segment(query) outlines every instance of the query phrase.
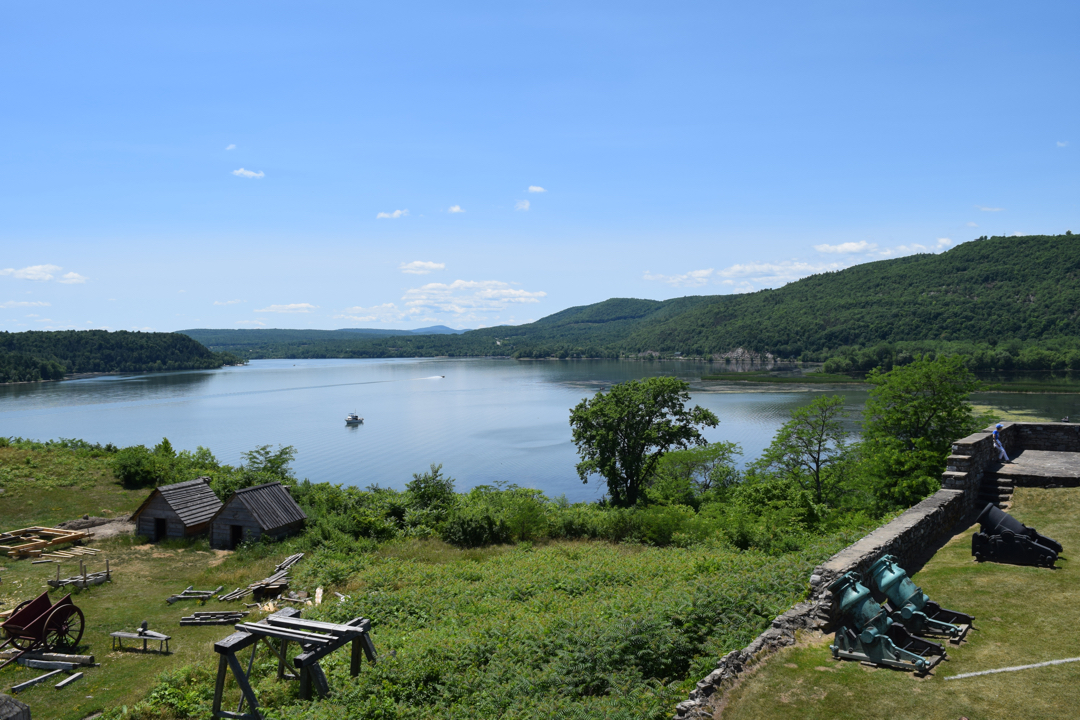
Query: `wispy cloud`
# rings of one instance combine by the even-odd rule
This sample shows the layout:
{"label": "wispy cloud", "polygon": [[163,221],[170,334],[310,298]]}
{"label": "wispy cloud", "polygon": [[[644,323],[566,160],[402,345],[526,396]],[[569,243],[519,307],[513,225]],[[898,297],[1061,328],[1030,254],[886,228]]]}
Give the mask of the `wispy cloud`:
{"label": "wispy cloud", "polygon": [[672,275],[654,274],[647,270],[644,274],[643,279],[647,280],[658,281],[677,287],[697,287],[706,285],[715,272],[713,268],[696,270],[680,275]]}
{"label": "wispy cloud", "polygon": [[266,323],[260,320],[239,320],[234,324],[241,325],[247,325],[264,327]]}
{"label": "wispy cloud", "polygon": [[542,193],[546,192],[546,189],[540,186],[532,185],[528,186],[528,193]]}
{"label": "wispy cloud", "polygon": [[982,206],[978,205],[974,206],[981,211],[986,212],[1001,212],[1004,208]]}
{"label": "wispy cloud", "polygon": [[717,277],[733,280],[745,280],[755,283],[761,287],[775,287],[814,274],[842,269],[849,265],[841,262],[823,263],[811,263],[795,260],[774,263],[764,262],[755,262],[732,265],[717,272]]}
{"label": "wispy cloud", "polygon": [[463,213],[465,212],[460,205],[452,205],[448,210],[449,213]]}
{"label": "wispy cloud", "polygon": [[238,304],[246,302],[242,300],[236,299],[235,300],[219,301],[214,301],[213,305],[220,306],[225,306]]}
{"label": "wispy cloud", "polygon": [[1056,142],[1057,147],[1065,147],[1069,145],[1069,141],[1057,141],[1057,144]]}
{"label": "wispy cloud", "polygon": [[877,244],[864,241],[848,242],[834,245],[824,244],[815,245],[814,249],[821,253],[840,254],[857,254],[871,252],[877,249]]}
{"label": "wispy cloud", "polygon": [[409,213],[408,209],[400,209],[389,213],[385,212],[380,212],[376,215],[376,219],[398,219],[407,216]]}
{"label": "wispy cloud", "polygon": [[968,222],[965,224],[969,227],[979,227],[977,223],[973,222]]}
{"label": "wispy cloud", "polygon": [[529,200],[522,200],[517,202],[515,206],[515,210],[522,211],[528,211],[531,205]]}
{"label": "wispy cloud", "polygon": [[344,309],[343,314],[334,315],[334,319],[343,319],[355,322],[384,322],[392,320],[398,320],[404,317],[405,313],[398,309],[394,303],[385,303],[380,305],[366,308],[360,306],[356,306]]}
{"label": "wispy cloud", "polygon": [[308,303],[292,303],[294,304],[276,305],[271,305],[261,309],[257,309],[253,312],[286,313],[307,313],[319,307]]}
{"label": "wispy cloud", "polygon": [[266,175],[261,171],[257,172],[245,169],[242,167],[231,172],[235,176],[251,179],[261,179]]}
{"label": "wispy cloud", "polygon": [[46,281],[54,279],[54,274],[62,270],[62,267],[49,264],[30,266],[20,269],[0,269],[0,275],[9,275],[17,279],[21,279],[39,281]]}
{"label": "wispy cloud", "polygon": [[491,280],[487,281],[473,281],[457,280],[450,284],[430,283],[418,288],[409,289],[402,298],[410,312],[445,312],[461,315],[471,313],[500,311],[513,304],[528,303],[535,303],[547,295],[544,291],[528,291],[514,287],[511,283]]}
{"label": "wispy cloud", "polygon": [[402,263],[398,266],[400,271],[407,274],[428,274],[434,271],[445,269],[445,263],[439,263],[427,261],[413,261],[408,263]]}
{"label": "wispy cloud", "polygon": [[59,277],[56,276],[61,271],[62,267],[50,264],[43,264],[17,269],[9,268],[0,270],[0,276],[10,276],[17,279],[37,281],[48,281],[55,280],[63,284],[77,284],[86,282],[87,278],[75,272],[69,272]]}
{"label": "wispy cloud", "polygon": [[50,303],[45,301],[7,301],[0,304],[0,308],[16,308],[39,307],[46,307],[50,306]]}
{"label": "wispy cloud", "polygon": [[225,149],[226,151],[230,151],[236,149],[237,146],[234,144],[229,144]]}

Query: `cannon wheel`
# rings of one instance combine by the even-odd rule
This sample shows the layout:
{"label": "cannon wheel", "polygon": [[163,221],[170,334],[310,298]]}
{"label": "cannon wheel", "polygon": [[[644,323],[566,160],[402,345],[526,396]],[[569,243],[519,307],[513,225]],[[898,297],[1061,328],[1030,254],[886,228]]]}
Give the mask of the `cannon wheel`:
{"label": "cannon wheel", "polygon": [[[34,640],[17,637],[9,631],[5,631],[12,645],[21,650],[30,650],[36,644]],[[9,617],[13,616],[24,607],[30,604],[31,600],[27,600],[20,603],[14,608]]]}
{"label": "cannon wheel", "polygon": [[84,616],[81,610],[74,605],[66,606],[56,607],[48,617],[45,624],[44,637],[44,644],[50,649],[64,647],[68,648],[75,647],[81,639],[84,627]]}

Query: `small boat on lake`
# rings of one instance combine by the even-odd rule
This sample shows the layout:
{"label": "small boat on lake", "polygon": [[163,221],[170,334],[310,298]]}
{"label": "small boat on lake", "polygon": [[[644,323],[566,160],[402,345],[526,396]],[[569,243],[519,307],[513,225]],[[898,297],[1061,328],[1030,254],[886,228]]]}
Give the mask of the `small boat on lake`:
{"label": "small boat on lake", "polygon": [[354,412],[350,414],[346,417],[346,425],[358,425],[363,424],[364,420]]}

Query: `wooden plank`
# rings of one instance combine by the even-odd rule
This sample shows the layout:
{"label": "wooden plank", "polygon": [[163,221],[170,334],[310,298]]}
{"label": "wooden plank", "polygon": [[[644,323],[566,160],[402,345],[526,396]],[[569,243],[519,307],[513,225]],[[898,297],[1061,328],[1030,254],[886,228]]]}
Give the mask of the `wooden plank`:
{"label": "wooden plank", "polygon": [[296,618],[276,617],[272,615],[264,619],[270,624],[296,628],[329,632],[337,636],[346,635],[353,635],[359,632],[365,632],[362,628],[348,625]]}
{"label": "wooden plank", "polygon": [[77,672],[53,686],[57,689],[61,689],[66,686],[74,682],[83,677],[84,673],[82,672]]}
{"label": "wooden plank", "polygon": [[58,669],[24,682],[20,684],[16,685],[11,688],[11,693],[15,694],[23,690],[45,681],[65,671]]}
{"label": "wooden plank", "polygon": [[243,698],[247,700],[251,712],[258,716],[258,705],[256,697],[240,664],[234,653],[228,653],[223,655],[226,659],[240,689],[242,693]]}
{"label": "wooden plank", "polygon": [[257,635],[261,635],[294,641],[301,643],[325,645],[334,642],[336,637],[287,630],[271,626],[248,623],[242,623],[235,626],[238,631],[242,631]]}
{"label": "wooden plank", "polygon": [[33,669],[58,670],[72,671],[78,665],[74,663],[55,661],[39,660],[35,659],[19,658],[17,663]]}
{"label": "wooden plank", "polygon": [[[50,660],[73,663],[79,665],[93,665],[95,661],[94,655],[78,655],[55,653],[49,653],[33,651],[22,654],[21,657],[29,659]],[[20,655],[21,651],[17,650],[6,650],[0,651],[0,659],[8,658]]]}

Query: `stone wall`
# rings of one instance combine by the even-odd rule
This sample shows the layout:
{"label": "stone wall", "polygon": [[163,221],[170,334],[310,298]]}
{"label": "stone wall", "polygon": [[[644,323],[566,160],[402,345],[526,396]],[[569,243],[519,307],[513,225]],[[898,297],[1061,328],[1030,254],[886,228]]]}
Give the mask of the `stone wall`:
{"label": "stone wall", "polygon": [[[875,560],[886,553],[896,556],[900,566],[914,574],[956,530],[956,526],[977,507],[980,484],[998,462],[990,428],[954,442],[942,480],[942,489],[890,522],[874,530],[816,568],[810,578],[811,596],[809,602],[800,603],[774,620],[772,626],[745,648],[731,652],[720,659],[715,670],[699,682],[687,700],[677,706],[675,717],[679,720],[702,720],[713,717],[716,699],[732,686],[745,670],[781,648],[793,644],[797,630],[808,629],[832,632],[835,620],[829,583],[848,571],[864,573]],[[1011,458],[1023,449],[1080,452],[1080,425],[1061,423],[1003,423],[1002,442]]]}

